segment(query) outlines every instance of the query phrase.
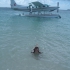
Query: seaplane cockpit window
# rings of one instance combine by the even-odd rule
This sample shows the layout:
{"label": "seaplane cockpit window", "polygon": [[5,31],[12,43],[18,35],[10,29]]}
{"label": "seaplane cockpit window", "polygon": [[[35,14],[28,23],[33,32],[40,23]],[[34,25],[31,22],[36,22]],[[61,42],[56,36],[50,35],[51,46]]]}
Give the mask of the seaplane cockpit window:
{"label": "seaplane cockpit window", "polygon": [[32,8],[34,8],[33,6]]}
{"label": "seaplane cockpit window", "polygon": [[41,6],[38,7],[41,8]]}
{"label": "seaplane cockpit window", "polygon": [[36,7],[37,9],[37,6]]}
{"label": "seaplane cockpit window", "polygon": [[43,7],[45,7],[44,4]]}

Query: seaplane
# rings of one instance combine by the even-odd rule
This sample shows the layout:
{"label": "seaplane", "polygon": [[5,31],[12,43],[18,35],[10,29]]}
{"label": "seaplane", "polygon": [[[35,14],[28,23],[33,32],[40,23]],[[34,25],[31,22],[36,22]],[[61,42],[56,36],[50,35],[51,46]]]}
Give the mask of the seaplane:
{"label": "seaplane", "polygon": [[[58,1],[57,6],[53,7],[46,4],[44,4],[38,1],[32,2],[28,4],[30,5],[26,6],[22,5],[18,5],[14,0],[11,0],[11,8],[14,10],[23,11],[23,13],[18,15],[21,15],[29,17],[53,17],[60,18],[62,17],[58,14],[54,14],[50,12],[57,10],[58,13],[59,9],[59,3]],[[26,12],[27,12],[27,13],[26,14]],[[50,13],[47,13],[48,12]]]}

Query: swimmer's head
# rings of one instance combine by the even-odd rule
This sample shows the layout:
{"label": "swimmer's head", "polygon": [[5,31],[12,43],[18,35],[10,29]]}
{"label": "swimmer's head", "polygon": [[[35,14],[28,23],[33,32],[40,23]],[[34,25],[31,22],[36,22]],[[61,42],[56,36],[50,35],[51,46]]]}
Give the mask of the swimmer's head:
{"label": "swimmer's head", "polygon": [[35,47],[34,50],[34,52],[39,52],[39,47]]}

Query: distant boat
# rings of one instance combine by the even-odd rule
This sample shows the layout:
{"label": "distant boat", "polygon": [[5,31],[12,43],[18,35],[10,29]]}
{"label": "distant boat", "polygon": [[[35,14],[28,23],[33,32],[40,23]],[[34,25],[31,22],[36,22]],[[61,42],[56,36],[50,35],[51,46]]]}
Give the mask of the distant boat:
{"label": "distant boat", "polygon": [[66,9],[69,11],[70,11],[70,9]]}

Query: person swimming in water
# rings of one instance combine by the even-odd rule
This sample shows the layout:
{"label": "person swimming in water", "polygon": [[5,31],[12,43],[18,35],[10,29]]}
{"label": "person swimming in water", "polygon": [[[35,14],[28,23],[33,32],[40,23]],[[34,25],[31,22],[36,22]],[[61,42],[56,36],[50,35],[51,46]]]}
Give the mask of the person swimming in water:
{"label": "person swimming in water", "polygon": [[30,53],[37,53],[37,54],[42,52],[39,51],[39,47],[36,46],[33,50],[34,51]]}

